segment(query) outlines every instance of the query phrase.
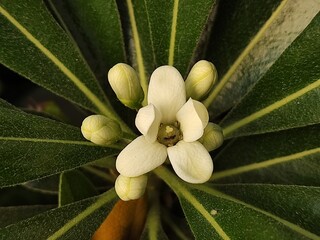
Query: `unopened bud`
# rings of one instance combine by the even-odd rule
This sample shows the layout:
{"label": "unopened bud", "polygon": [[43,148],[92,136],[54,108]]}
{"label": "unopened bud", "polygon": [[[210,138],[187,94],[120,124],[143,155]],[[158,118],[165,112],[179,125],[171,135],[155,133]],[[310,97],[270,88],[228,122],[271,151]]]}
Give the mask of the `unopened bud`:
{"label": "unopened bud", "polygon": [[115,185],[115,190],[117,194],[120,198],[121,199],[125,201],[134,200],[140,198],[144,193],[146,188],[147,182],[148,177],[146,175],[142,175],[137,177],[126,177],[122,175],[119,175],[116,180]]}
{"label": "unopened bud", "polygon": [[205,60],[201,60],[196,63],[192,68],[185,82],[186,88],[187,98],[191,97],[192,99],[199,100],[203,99],[209,92],[213,86],[217,79],[217,72],[215,67],[212,63]]}
{"label": "unopened bud", "polygon": [[224,140],[224,138],[222,130],[220,126],[216,124],[209,122],[205,129],[204,128],[204,133],[202,137],[199,140],[203,145],[209,152],[214,150],[221,146]]}
{"label": "unopened bud", "polygon": [[122,63],[118,63],[109,70],[108,75],[108,79],[110,84],[118,99],[126,106],[133,109],[137,109],[141,107],[141,103],[144,97],[144,94],[139,81],[136,71],[130,66],[126,64]]}
{"label": "unopened bud", "polygon": [[102,115],[92,115],[86,118],[85,118],[83,122],[82,121],[81,131],[84,137],[94,143],[100,145],[107,146],[119,140],[122,136],[122,131],[118,123],[117,122]]}

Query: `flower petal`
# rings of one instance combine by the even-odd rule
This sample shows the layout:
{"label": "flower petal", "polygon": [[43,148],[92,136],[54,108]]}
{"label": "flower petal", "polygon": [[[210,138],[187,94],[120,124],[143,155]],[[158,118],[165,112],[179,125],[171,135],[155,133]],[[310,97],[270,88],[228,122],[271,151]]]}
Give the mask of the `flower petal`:
{"label": "flower petal", "polygon": [[119,173],[127,177],[136,177],[151,171],[165,162],[167,155],[167,150],[165,146],[157,142],[151,143],[146,140],[144,136],[140,136],[133,141],[121,151],[117,158],[116,163],[116,167]]}
{"label": "flower petal", "polygon": [[151,76],[148,91],[148,103],[152,103],[162,114],[162,123],[173,123],[176,119],[176,114],[186,101],[186,94],[184,81],[181,75],[178,70],[171,66],[161,66],[154,71]]}
{"label": "flower petal", "polygon": [[203,183],[209,180],[212,174],[213,168],[213,163],[210,155],[203,145],[196,141],[197,142],[188,143],[183,141],[179,141],[175,146],[168,148],[168,156],[174,170],[179,177],[185,181],[191,183]]}
{"label": "flower petal", "polygon": [[161,114],[152,104],[149,104],[138,111],[135,121],[136,126],[140,132],[144,135],[149,142],[153,142],[156,140],[161,120],[162,119]]}
{"label": "flower petal", "polygon": [[180,128],[183,134],[183,140],[187,142],[192,142],[197,140],[203,135],[204,129],[207,125],[209,120],[209,116],[208,112],[206,108],[201,102],[194,100],[190,98],[177,113],[177,119],[180,124]]}

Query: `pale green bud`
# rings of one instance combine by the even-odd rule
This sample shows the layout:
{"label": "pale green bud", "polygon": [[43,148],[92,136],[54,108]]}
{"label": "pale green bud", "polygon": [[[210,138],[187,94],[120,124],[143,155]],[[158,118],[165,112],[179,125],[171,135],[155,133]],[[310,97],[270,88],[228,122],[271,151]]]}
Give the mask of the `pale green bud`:
{"label": "pale green bud", "polygon": [[115,183],[115,190],[118,196],[124,201],[134,200],[139,198],[142,197],[145,191],[148,177],[146,175],[142,175],[137,177],[126,177],[122,175],[119,175]]}
{"label": "pale green bud", "polygon": [[192,99],[199,100],[203,99],[209,92],[215,83],[218,77],[217,72],[215,67],[212,63],[205,60],[201,60],[196,63],[192,68],[185,82],[186,88],[187,98],[191,97]]}
{"label": "pale green bud", "polygon": [[108,75],[108,79],[110,84],[118,99],[126,106],[133,109],[137,109],[141,107],[141,103],[144,97],[144,94],[139,81],[136,71],[130,66],[126,64],[122,63],[118,63],[109,70]]}
{"label": "pale green bud", "polygon": [[209,152],[221,146],[224,140],[223,132],[220,126],[216,124],[209,122],[204,131],[203,135],[199,140],[203,145]]}
{"label": "pale green bud", "polygon": [[118,123],[117,122],[102,115],[92,115],[86,118],[85,118],[83,122],[82,121],[81,131],[84,137],[94,143],[100,145],[107,146],[114,143],[119,140],[122,136],[122,131]]}

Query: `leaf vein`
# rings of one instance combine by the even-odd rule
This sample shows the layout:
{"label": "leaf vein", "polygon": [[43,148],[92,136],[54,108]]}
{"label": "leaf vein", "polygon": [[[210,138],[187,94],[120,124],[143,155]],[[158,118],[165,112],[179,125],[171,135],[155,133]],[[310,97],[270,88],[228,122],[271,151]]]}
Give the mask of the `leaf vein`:
{"label": "leaf vein", "polygon": [[48,49],[37,39],[23,26],[8,12],[3,8],[0,5],[0,10],[1,14],[5,17],[31,42],[49,59],[72,81],[75,85],[102,113],[113,116],[114,115],[110,110],[106,108],[105,104],[99,100],[97,96],[84,84],[80,81],[80,79],[76,76]]}
{"label": "leaf vein", "polygon": [[256,163],[251,164],[227,170],[214,173],[210,180],[215,180],[247,172],[260,169],[262,168],[266,168],[277,164],[281,164],[287,162],[295,160],[311,155],[315,154],[320,153],[320,148],[314,148],[316,149],[312,149],[301,152],[296,153],[289,155],[267,160],[262,162]]}
{"label": "leaf vein", "polygon": [[168,184],[175,191],[177,195],[184,198],[201,214],[216,231],[220,236],[221,238],[225,240],[229,240],[230,238],[224,231],[218,223],[212,216],[196,198],[181,184],[177,181],[177,180],[166,168],[162,167],[159,167],[153,171]]}
{"label": "leaf vein", "polygon": [[317,80],[311,84],[288,96],[256,112],[228,126],[223,129],[224,136],[226,136],[238,129],[262,117],[270,113],[275,110],[280,108],[295,100],[296,99],[313,90],[320,86],[320,79],[318,80]]}
{"label": "leaf vein", "polygon": [[173,10],[172,23],[171,30],[170,41],[169,52],[168,63],[169,65],[173,65],[174,64],[174,60],[175,44],[176,37],[177,23],[178,14],[179,0],[175,0],[174,3]]}
{"label": "leaf vein", "polygon": [[302,228],[295,224],[290,222],[264,210],[247,203],[233,197],[227,194],[221,192],[215,189],[213,189],[203,185],[193,185],[192,187],[199,190],[215,196],[221,198],[225,199],[244,206],[255,211],[263,214],[279,222],[289,228],[311,239],[317,240],[320,237],[308,231]]}
{"label": "leaf vein", "polygon": [[[96,147],[99,146],[91,142],[85,141],[68,140],[56,139],[35,138],[30,138],[16,137],[0,137],[0,141],[5,141],[30,142],[39,142],[65,144],[76,145],[80,145]],[[115,145],[109,145],[110,148],[122,149],[122,148]]]}
{"label": "leaf vein", "polygon": [[238,68],[243,60],[244,60],[246,56],[248,56],[251,50],[253,49],[263,36],[264,34],[277,17],[279,15],[286,4],[288,0],[283,0],[277,8],[272,14],[262,27],[242,52],[231,66],[224,76],[222,77],[220,81],[214,89],[210,94],[207,99],[205,99],[203,103],[207,107],[211,106],[210,105],[216,98],[220,92],[227,83]]}
{"label": "leaf vein", "polygon": [[57,231],[47,238],[49,240],[54,240],[59,238],[72,228],[74,227],[91,214],[95,211],[102,207],[105,204],[112,201],[115,197],[116,199],[116,194],[114,190],[111,190],[101,196],[96,202],[89,206],[89,207],[69,221]]}
{"label": "leaf vein", "polygon": [[137,28],[137,24],[135,18],[134,10],[132,2],[132,0],[127,0],[127,2],[129,17],[131,25],[134,43],[135,48],[136,52],[136,57],[138,68],[139,75],[141,86],[143,90],[144,94],[144,97],[143,104],[146,105],[147,99],[148,86],[148,82],[145,73],[144,59],[143,58],[140,40],[139,33]]}

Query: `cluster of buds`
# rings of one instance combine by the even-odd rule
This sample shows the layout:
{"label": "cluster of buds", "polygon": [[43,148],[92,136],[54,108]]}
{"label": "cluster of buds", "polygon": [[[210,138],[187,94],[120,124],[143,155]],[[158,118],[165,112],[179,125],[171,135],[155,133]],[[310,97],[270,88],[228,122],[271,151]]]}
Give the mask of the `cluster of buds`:
{"label": "cluster of buds", "polygon": [[[142,107],[142,102],[144,98],[144,93],[141,87],[139,79],[135,70],[130,66],[120,62],[110,69],[108,73],[108,80],[111,87],[122,104],[132,109],[138,109]],[[217,73],[216,69],[212,63],[204,60],[201,60],[194,65],[190,71],[185,82],[185,95],[186,99],[192,99],[198,101],[203,100],[211,90],[217,79]],[[99,145],[107,146],[116,142],[122,138],[122,131],[118,123],[105,116],[99,115],[91,115],[83,121],[81,129],[83,136],[90,141]],[[115,189],[118,195],[121,199],[126,201],[140,198],[144,193],[147,183],[147,175],[143,174],[136,177],[119,175],[115,184]],[[202,137],[198,140],[208,152],[218,148],[223,142],[223,134],[221,128],[217,125],[212,123],[208,123],[203,131]],[[146,113],[140,110],[138,114],[141,119],[141,114]],[[138,129],[143,128],[140,124]],[[164,130],[168,131],[168,127]],[[193,104],[199,104],[195,102]],[[172,145],[166,145],[169,147]]]}

